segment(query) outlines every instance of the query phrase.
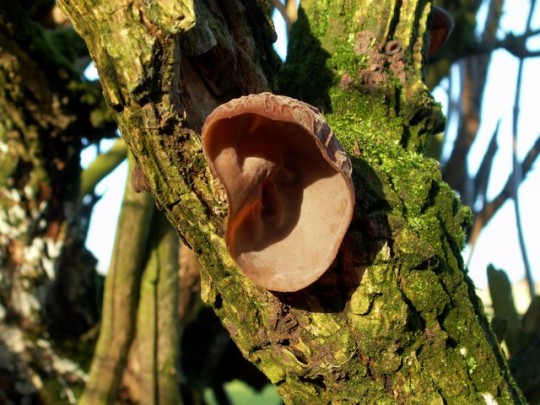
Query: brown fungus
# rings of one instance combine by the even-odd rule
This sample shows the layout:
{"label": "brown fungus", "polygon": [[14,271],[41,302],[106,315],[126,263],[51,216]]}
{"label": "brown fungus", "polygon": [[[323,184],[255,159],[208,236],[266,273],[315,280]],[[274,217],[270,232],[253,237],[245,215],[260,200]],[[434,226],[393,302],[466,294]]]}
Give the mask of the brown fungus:
{"label": "brown fungus", "polygon": [[217,107],[207,118],[202,131],[203,149],[211,170],[222,183],[227,195],[229,210],[225,239],[229,252],[245,275],[258,285],[269,290],[287,292],[297,291],[313,283],[328,269],[334,260],[352,218],[354,205],[354,193],[351,177],[351,164],[320,112],[309,104],[287,97],[263,93],[239,98]]}
{"label": "brown fungus", "polygon": [[428,52],[428,56],[434,56],[443,46],[446,43],[452,32],[454,27],[454,21],[450,13],[441,7],[433,6],[430,30],[430,40]]}
{"label": "brown fungus", "polygon": [[137,193],[143,192],[143,191],[147,192],[151,192],[151,186],[146,176],[140,167],[136,163],[132,170],[131,179],[131,185],[133,190]]}

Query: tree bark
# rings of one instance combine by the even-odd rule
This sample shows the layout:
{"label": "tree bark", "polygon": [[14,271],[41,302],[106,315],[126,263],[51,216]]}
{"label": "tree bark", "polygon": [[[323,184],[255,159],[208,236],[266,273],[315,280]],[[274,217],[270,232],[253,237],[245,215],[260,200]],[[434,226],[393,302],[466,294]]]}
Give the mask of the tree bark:
{"label": "tree bark", "polygon": [[178,405],[182,403],[180,399],[180,377],[178,368],[180,343],[179,339],[178,284],[178,253],[179,247],[178,238],[172,227],[162,213],[156,212],[152,223],[150,238],[152,249],[141,283],[141,296],[137,324],[138,356],[141,370],[138,387],[141,394],[139,403],[148,404]]}
{"label": "tree bark", "polygon": [[269,377],[287,403],[440,403],[523,402],[465,271],[460,253],[464,240],[464,227],[470,223],[470,211],[460,205],[452,190],[442,181],[436,162],[422,157],[420,153],[431,135],[442,128],[443,119],[422,81],[431,2],[422,0],[329,2],[304,0],[291,36],[288,61],[279,75],[280,90],[321,107],[337,137],[352,156],[357,203],[353,221],[334,265],[315,284],[296,293],[271,293],[252,284],[234,265],[222,240],[226,209],[221,188],[207,168],[197,135],[204,119],[214,106],[235,96],[274,88],[276,60],[271,48],[272,33],[265,1],[184,2],[161,0],[148,4],[124,1],[61,0],[61,4],[90,49],[101,77],[105,97],[133,154],[149,179],[157,202],[183,238],[200,257],[203,299],[212,306],[244,355]]}
{"label": "tree bark", "polygon": [[[81,74],[73,66],[77,45],[85,45],[72,29],[67,28],[59,32],[46,31],[25,13],[20,2],[0,0],[0,321],[3,325],[0,335],[0,372],[1,400],[34,401],[41,398],[43,386],[71,401],[74,395],[71,389],[83,385],[85,374],[62,355],[58,354],[61,343],[53,345],[51,340],[82,335],[97,322],[99,314],[95,259],[84,247],[78,190],[80,171],[79,160],[83,137],[96,140],[96,134],[109,131],[115,126],[99,94],[99,88],[81,80]],[[30,9],[37,4],[30,1],[25,3]]]}
{"label": "tree bark", "polygon": [[150,225],[154,211],[152,197],[146,194],[136,194],[128,181],[125,188],[123,206],[118,223],[113,256],[106,282],[99,339],[95,351],[88,382],[80,402],[82,404],[94,404],[114,402],[117,397],[130,348],[136,333],[136,323],[140,292],[140,285],[148,249]]}

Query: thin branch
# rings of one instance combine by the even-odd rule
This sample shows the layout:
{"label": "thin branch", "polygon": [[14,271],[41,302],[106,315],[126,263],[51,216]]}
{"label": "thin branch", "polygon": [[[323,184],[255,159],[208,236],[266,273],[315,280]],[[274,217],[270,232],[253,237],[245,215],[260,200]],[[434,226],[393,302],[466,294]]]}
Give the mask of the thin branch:
{"label": "thin branch", "polygon": [[500,125],[500,120],[499,120],[493,133],[490,141],[474,180],[474,189],[475,203],[480,197],[482,200],[482,204],[485,202],[493,161],[498,148],[497,138],[498,136]]}
{"label": "thin branch", "polygon": [[[512,184],[514,176],[512,172],[508,178],[505,185],[499,194],[490,202],[484,205],[482,211],[477,214],[471,233],[471,239],[477,236],[480,232],[489,222],[493,218],[496,213],[512,195]],[[522,179],[524,180],[531,169],[534,163],[540,154],[540,133],[534,144],[529,151],[521,164]]]}
{"label": "thin branch", "polygon": [[107,152],[99,155],[97,157],[82,173],[81,177],[80,196],[81,198],[92,192],[97,184],[117,167],[127,156],[127,147],[123,139],[119,138]]}
{"label": "thin branch", "polygon": [[503,48],[515,56],[519,58],[533,57],[540,55],[540,50],[529,51],[526,46],[527,40],[532,37],[540,34],[540,29],[530,31],[529,32],[529,28],[524,34],[517,36],[510,33],[506,35],[506,37],[497,44],[499,48]]}
{"label": "thin branch", "polygon": [[516,35],[509,33],[503,38],[499,40],[496,39],[492,40],[482,41],[473,45],[466,53],[468,55],[477,55],[488,54],[498,49],[504,49],[518,58],[536,57],[540,56],[540,50],[528,50],[526,46],[526,41],[532,37],[540,34],[540,29],[528,31],[521,35]]}
{"label": "thin branch", "polygon": [[[500,121],[499,121],[493,134],[490,142],[474,181],[474,188],[475,202],[480,196],[483,199],[482,204],[483,208],[485,208],[485,202],[492,164],[495,155],[497,150],[497,137],[500,126]],[[476,243],[484,224],[476,220],[469,236],[469,243],[470,247],[469,262],[473,255]]]}
{"label": "thin branch", "polygon": [[[467,157],[476,138],[480,124],[480,114],[482,103],[482,98],[487,80],[488,69],[491,59],[491,54],[465,58],[460,64],[461,89],[460,94],[461,113],[459,117],[458,134],[450,157],[445,165],[443,174],[445,179],[453,188],[459,192],[464,202],[469,205],[473,205],[476,200],[475,190],[472,190],[472,185],[468,175]],[[482,42],[489,42],[495,40],[496,32],[502,14],[503,0],[490,2],[486,25],[482,37]]]}
{"label": "thin branch", "polygon": [[[147,247],[150,236],[149,231],[155,209],[153,200],[149,193],[134,193],[128,181],[125,186],[123,199],[111,261],[105,287],[103,302],[103,315],[99,339],[97,343],[89,375],[89,379],[79,404],[114,403],[119,391],[122,376],[127,363],[129,350],[135,335],[141,277],[147,258]],[[134,163],[130,160],[130,170]]]}
{"label": "thin branch", "polygon": [[460,114],[455,117],[458,119],[458,135],[455,141],[451,155],[445,164],[443,170],[443,174],[445,181],[449,183],[451,187],[459,193],[465,204],[473,206],[474,198],[470,189],[466,156],[468,155],[471,147],[476,137],[479,125],[479,106],[476,96],[478,92],[483,93],[478,88],[485,79],[483,76],[478,76],[478,70],[474,68],[477,62],[469,58],[459,63],[459,71],[461,88],[459,96],[461,108]]}

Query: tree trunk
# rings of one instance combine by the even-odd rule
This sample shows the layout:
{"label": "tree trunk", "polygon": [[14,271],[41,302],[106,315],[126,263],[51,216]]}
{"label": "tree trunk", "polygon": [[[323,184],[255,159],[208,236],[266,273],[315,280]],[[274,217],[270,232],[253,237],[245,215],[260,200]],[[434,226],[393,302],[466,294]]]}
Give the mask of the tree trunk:
{"label": "tree trunk", "polygon": [[[58,345],[51,344],[52,336],[59,339],[81,335],[94,326],[99,317],[98,286],[95,268],[96,260],[84,247],[85,224],[82,220],[78,186],[80,173],[79,161],[83,135],[88,139],[95,137],[97,132],[109,132],[114,125],[100,97],[98,88],[82,81],[80,73],[73,68],[76,44],[84,44],[72,29],[63,30],[61,37],[46,32],[24,12],[19,2],[0,0],[0,324],[0,371],[1,401],[30,402],[45,398],[40,387],[49,386],[51,395],[59,394],[68,401],[74,401],[73,387],[82,388],[85,376],[78,366],[59,354]],[[63,49],[57,45],[61,42],[68,46]]]}
{"label": "tree trunk", "polygon": [[80,402],[82,404],[92,404],[112,402],[117,397],[124,369],[126,365],[129,351],[136,333],[136,323],[139,300],[141,279],[148,251],[149,233],[150,226],[154,212],[153,202],[151,196],[144,194],[136,194],[131,188],[131,184],[127,182],[124,197],[123,205],[117,227],[117,233],[112,260],[107,277],[103,303],[103,311],[99,338],[94,355],[88,383]]}
{"label": "tree trunk", "polygon": [[141,283],[141,299],[139,303],[139,310],[137,326],[138,356],[140,360],[140,374],[139,389],[141,393],[140,404],[180,405],[180,378],[177,366],[179,359],[180,344],[179,339],[178,284],[178,257],[179,243],[175,231],[162,213],[158,212],[154,216],[150,238],[152,249]]}
{"label": "tree trunk", "polygon": [[442,181],[436,162],[420,156],[430,136],[441,129],[444,120],[422,81],[431,3],[422,0],[325,2],[305,0],[291,34],[288,61],[278,75],[279,90],[322,108],[332,129],[352,157],[357,203],[353,221],[334,264],[314,285],[295,293],[272,293],[254,285],[234,266],[223,241],[226,208],[220,187],[207,168],[197,135],[207,114],[219,104],[235,96],[273,89],[277,64],[271,48],[273,37],[265,1],[160,1],[149,3],[118,1],[61,0],[61,4],[90,49],[98,69],[106,97],[126,141],[151,184],[156,200],[185,241],[198,255],[202,267],[202,298],[212,306],[244,355],[269,377],[287,403],[438,403],[523,402],[465,271],[460,254],[471,211],[461,206],[452,190]]}
{"label": "tree trunk", "polygon": [[[178,261],[179,242],[174,230],[161,212],[156,210],[153,200],[149,194],[137,194],[132,188],[131,182],[126,182],[111,265],[106,279],[102,319],[99,338],[93,360],[89,378],[80,404],[112,403],[118,401],[148,403],[180,403],[180,380],[177,366],[180,358],[178,294],[179,290],[178,271]],[[130,160],[130,170],[134,166]]]}

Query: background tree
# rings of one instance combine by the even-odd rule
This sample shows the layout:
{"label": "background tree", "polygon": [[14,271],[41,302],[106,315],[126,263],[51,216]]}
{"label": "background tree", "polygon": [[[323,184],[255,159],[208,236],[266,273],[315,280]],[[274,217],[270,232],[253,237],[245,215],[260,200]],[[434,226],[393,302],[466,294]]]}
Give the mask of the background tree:
{"label": "background tree", "polygon": [[[429,8],[425,1],[405,2],[395,9],[386,1],[373,10],[353,2],[339,9],[307,3],[291,35],[288,63],[276,74],[279,63],[270,47],[274,37],[268,21],[269,7],[258,2],[188,3],[158,2],[150,6],[113,2],[90,5],[83,1],[66,1],[62,4],[96,60],[105,96],[114,117],[151,184],[156,203],[202,260],[203,299],[213,306],[245,356],[258,365],[290,402],[306,396],[326,401],[342,395],[349,399],[408,401],[408,383],[417,398],[503,398],[520,400],[462,270],[458,250],[467,216],[434,172],[434,165],[414,154],[442,124],[438,111],[419,82],[423,67],[421,59]],[[81,177],[78,160],[82,144],[114,135],[115,124],[104,107],[96,86],[81,79],[81,61],[87,61],[87,50],[66,21],[57,21],[54,2],[28,2],[24,6],[0,3],[2,106],[2,291],[2,396],[16,400],[22,397],[74,401],[84,383],[89,356],[79,357],[99,314],[99,284],[92,257],[83,249],[84,234],[93,202],[92,185],[125,151],[102,156],[95,166]],[[287,93],[319,106],[354,159],[356,188],[363,198],[340,256],[340,264],[314,286],[295,295],[274,295],[254,287],[233,268],[220,238],[226,209],[201,156],[197,133],[210,110],[232,97],[271,89]],[[171,373],[178,348],[176,316],[202,326],[209,313],[196,303],[197,283],[183,276],[180,316],[174,310],[178,304],[174,269],[176,244],[146,195],[134,196],[127,190],[103,306],[100,340],[83,400],[129,398],[147,402],[178,401],[180,380],[186,402],[201,401],[201,388],[212,384],[219,395],[222,382],[214,377],[231,350],[227,335],[217,328],[205,343],[212,348],[200,371],[186,366],[181,377]],[[437,83],[433,72],[444,72],[454,60],[510,44],[493,40],[501,3],[492,1],[485,36],[479,41],[472,35],[478,4],[446,4],[457,20],[454,47],[451,43],[429,70],[428,83]],[[462,81],[472,106],[461,122],[470,130],[456,145],[471,145],[481,92],[465,86],[485,83],[485,75]],[[410,365],[421,364],[429,375],[438,376],[437,370],[455,369],[466,389],[459,391],[442,376],[431,380]],[[397,39],[402,50],[394,67],[384,49],[390,39]],[[536,157],[534,149],[521,167],[525,174]],[[460,182],[469,182],[461,154]],[[465,188],[447,179],[469,201]],[[465,329],[475,337],[470,343],[460,330]],[[95,378],[107,370],[113,378]],[[198,278],[184,265],[183,272]]]}

